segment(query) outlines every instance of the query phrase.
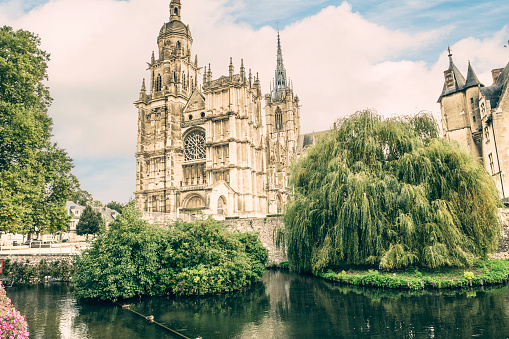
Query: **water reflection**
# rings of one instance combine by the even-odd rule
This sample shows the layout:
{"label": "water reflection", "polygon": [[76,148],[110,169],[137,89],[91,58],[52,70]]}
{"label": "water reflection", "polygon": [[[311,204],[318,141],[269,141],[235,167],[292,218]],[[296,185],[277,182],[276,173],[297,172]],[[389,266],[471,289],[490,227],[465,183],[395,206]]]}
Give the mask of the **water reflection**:
{"label": "water reflection", "polygon": [[[387,338],[463,338],[469,337],[509,338],[509,288],[505,286],[487,288],[483,291],[412,292],[354,288],[336,285],[320,279],[279,272],[267,271],[263,281],[237,293],[201,298],[153,298],[131,301],[131,309],[145,315],[154,315],[156,320],[192,338],[200,336],[204,338]],[[64,285],[50,285],[45,287],[7,289],[7,293],[17,308],[27,317],[31,338],[174,338],[167,330],[147,322],[136,314],[107,303],[78,303],[73,300],[72,287]]]}

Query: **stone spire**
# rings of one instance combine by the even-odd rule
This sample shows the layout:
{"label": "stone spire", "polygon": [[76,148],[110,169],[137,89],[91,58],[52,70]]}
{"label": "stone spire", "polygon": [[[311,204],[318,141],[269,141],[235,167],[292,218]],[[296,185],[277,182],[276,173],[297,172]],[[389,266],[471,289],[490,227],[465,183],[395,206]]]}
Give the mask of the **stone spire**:
{"label": "stone spire", "polygon": [[468,65],[467,76],[466,80],[465,87],[466,88],[474,86],[478,86],[480,84],[482,85],[478,79],[471,65],[470,61],[468,61]]}
{"label": "stone spire", "polygon": [[277,50],[277,64],[275,74],[275,83],[273,93],[273,99],[278,100],[282,98],[283,94],[287,87],[286,72],[285,67],[284,69],[282,52],[280,40],[279,30],[277,36],[278,41]]}
{"label": "stone spire", "polygon": [[171,0],[170,5],[170,22],[176,20],[181,21],[181,5],[180,0]]}
{"label": "stone spire", "polygon": [[234,79],[233,78],[234,72],[234,68],[232,60],[232,57],[230,57],[229,73],[230,80]]}
{"label": "stone spire", "polygon": [[146,92],[145,78],[143,78],[141,90],[141,92]]}
{"label": "stone spire", "polygon": [[455,65],[453,61],[452,56],[451,48],[448,46],[449,67],[444,73],[444,85],[442,93],[439,98],[438,102],[440,102],[441,98],[447,95],[455,93],[459,91],[463,90],[466,82],[464,77]]}
{"label": "stone spire", "polygon": [[243,59],[241,59],[241,63],[240,72],[241,81],[245,81],[245,69],[243,61]]}

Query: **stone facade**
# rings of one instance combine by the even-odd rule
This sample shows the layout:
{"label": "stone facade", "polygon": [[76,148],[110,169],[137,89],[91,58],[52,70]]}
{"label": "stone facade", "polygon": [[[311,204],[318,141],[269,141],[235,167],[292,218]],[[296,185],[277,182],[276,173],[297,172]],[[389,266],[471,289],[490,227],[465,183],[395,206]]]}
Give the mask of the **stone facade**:
{"label": "stone facade", "polygon": [[259,238],[263,245],[269,251],[269,265],[273,264],[277,265],[288,260],[284,249],[278,249],[275,244],[275,233],[278,227],[283,227],[283,222],[282,217],[266,217],[264,218],[256,218],[234,219],[222,221],[223,225],[227,226],[227,230],[233,232],[233,231],[248,232],[256,232],[259,234]]}
{"label": "stone facade", "polygon": [[438,100],[441,108],[442,126],[445,138],[456,141],[468,151],[481,163],[492,176],[504,202],[509,203],[509,92],[508,88],[509,80],[509,63],[503,68],[492,70],[493,82],[492,86],[484,86],[478,79],[472,67],[469,62],[466,80],[453,62],[451,53],[449,48],[449,67],[444,73],[445,80],[443,90]]}
{"label": "stone facade", "polygon": [[[236,74],[231,57],[228,75],[213,79],[211,66],[204,67],[202,76],[197,57],[191,58],[192,40],[190,28],[181,21],[181,4],[179,0],[172,0],[170,4],[170,21],[162,26],[157,40],[158,46],[157,59],[154,52],[148,66],[151,76],[148,90],[144,79],[139,97],[135,104],[138,110],[138,133],[136,159],[136,189],[135,196],[138,208],[144,212],[144,218],[152,222],[165,222],[179,218],[188,221],[199,215],[211,215],[218,220],[227,217],[263,217],[268,214],[281,212],[291,191],[289,187],[289,165],[295,155],[300,131],[299,101],[287,79],[282,57],[280,40],[278,33],[277,65],[273,91],[263,97],[259,77],[246,70],[241,60],[240,72]],[[262,99],[265,99],[265,125],[262,113]]]}

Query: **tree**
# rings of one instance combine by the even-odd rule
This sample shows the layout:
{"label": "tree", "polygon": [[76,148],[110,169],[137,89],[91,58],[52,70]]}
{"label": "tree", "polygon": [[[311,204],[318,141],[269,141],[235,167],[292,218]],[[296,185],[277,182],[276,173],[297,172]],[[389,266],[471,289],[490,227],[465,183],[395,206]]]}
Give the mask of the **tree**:
{"label": "tree", "polygon": [[97,234],[100,230],[102,222],[102,217],[99,212],[95,213],[90,206],[86,206],[80,218],[76,227],[77,234],[80,235]]}
{"label": "tree", "polygon": [[443,266],[469,266],[475,256],[483,256],[495,250],[500,232],[498,209],[500,202],[494,182],[484,168],[456,145],[438,138],[438,126],[430,114],[384,120],[373,111],[363,111],[343,120],[339,129],[331,132],[307,152],[292,168],[295,197],[287,206],[284,235],[291,265],[298,270],[311,271],[337,265],[376,265],[383,269],[420,265],[431,268]]}
{"label": "tree", "polygon": [[51,131],[52,121],[46,113],[52,99],[43,81],[47,80],[47,64],[50,55],[39,49],[40,39],[32,33],[24,30],[13,31],[9,26],[0,27],[0,112],[0,231],[21,233],[34,232],[53,232],[67,228],[69,219],[65,209],[65,204],[78,181],[71,173],[72,161],[64,151],[51,142]]}
{"label": "tree", "polygon": [[116,211],[120,214],[122,213],[122,211],[125,206],[125,204],[119,203],[115,201],[112,201],[105,206]]}

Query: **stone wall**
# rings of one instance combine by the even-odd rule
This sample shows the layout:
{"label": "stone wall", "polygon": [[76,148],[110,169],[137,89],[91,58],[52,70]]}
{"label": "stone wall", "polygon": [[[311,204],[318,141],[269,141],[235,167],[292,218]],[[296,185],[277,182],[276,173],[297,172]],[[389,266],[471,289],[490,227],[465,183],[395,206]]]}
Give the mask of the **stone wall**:
{"label": "stone wall", "polygon": [[255,231],[260,235],[260,239],[263,245],[268,249],[269,255],[269,265],[274,264],[279,264],[282,262],[287,261],[287,257],[285,251],[276,248],[274,240],[275,235],[275,231],[278,227],[283,225],[282,217],[268,217],[264,218],[256,218],[236,219],[232,219],[221,221],[223,225],[225,225],[229,231],[235,231],[246,232]]}

